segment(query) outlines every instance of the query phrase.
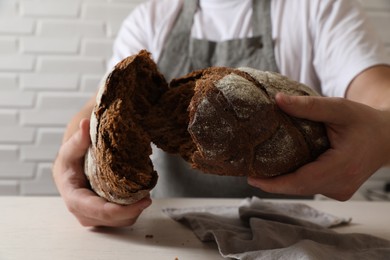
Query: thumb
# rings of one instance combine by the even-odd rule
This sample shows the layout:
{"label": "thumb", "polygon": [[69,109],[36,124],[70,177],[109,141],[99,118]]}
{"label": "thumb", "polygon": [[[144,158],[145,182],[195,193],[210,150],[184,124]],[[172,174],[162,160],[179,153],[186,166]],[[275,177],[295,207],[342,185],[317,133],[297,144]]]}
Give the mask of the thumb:
{"label": "thumb", "polygon": [[62,154],[64,161],[73,162],[82,159],[85,155],[89,147],[91,142],[89,132],[89,126],[90,122],[89,119],[84,119],[80,121],[79,128],[63,146],[61,149],[62,150]]}
{"label": "thumb", "polygon": [[343,99],[339,98],[331,98],[315,96],[290,96],[283,93],[278,93],[275,97],[276,102],[280,109],[281,109],[288,114],[295,117],[302,118],[314,121],[328,123],[332,123],[336,124],[345,122],[345,117],[341,115],[341,112],[345,112],[347,107]]}

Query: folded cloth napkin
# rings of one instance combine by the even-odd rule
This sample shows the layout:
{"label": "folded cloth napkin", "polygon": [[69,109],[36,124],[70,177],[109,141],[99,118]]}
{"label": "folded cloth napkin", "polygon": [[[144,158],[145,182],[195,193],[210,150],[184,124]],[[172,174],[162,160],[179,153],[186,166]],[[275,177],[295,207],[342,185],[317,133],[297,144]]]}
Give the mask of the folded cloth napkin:
{"label": "folded cloth napkin", "polygon": [[178,209],[174,208],[169,208],[162,210],[173,219],[190,227],[200,240],[204,242],[213,241],[217,243],[220,253],[224,258],[243,259],[338,259],[342,260],[353,259],[390,259],[390,241],[365,234],[340,234],[328,228],[348,224],[350,219],[340,218],[317,210],[301,203],[267,202],[255,197],[246,199],[238,207],[206,207]]}

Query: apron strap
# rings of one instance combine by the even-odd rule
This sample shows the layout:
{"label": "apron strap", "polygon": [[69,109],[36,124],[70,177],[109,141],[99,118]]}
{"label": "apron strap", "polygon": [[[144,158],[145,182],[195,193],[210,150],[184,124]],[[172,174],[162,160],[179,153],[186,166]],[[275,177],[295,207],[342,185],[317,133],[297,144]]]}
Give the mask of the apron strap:
{"label": "apron strap", "polygon": [[193,19],[199,5],[199,1],[197,0],[184,0],[183,3],[182,9],[180,12],[180,14],[176,19],[174,27],[171,32],[173,35],[177,33],[185,33],[189,35],[190,37],[191,33],[191,29],[193,24]]}
{"label": "apron strap", "polygon": [[271,0],[252,0],[252,10],[253,8],[252,20],[253,36],[258,36],[262,35],[263,37],[266,35],[272,35],[272,24],[270,23],[265,23],[264,20],[271,21]]}
{"label": "apron strap", "polygon": [[278,71],[276,60],[274,53],[274,45],[272,35],[272,30],[271,9],[271,0],[253,0],[253,13],[252,17],[253,21],[253,35],[255,36],[262,35],[263,48],[266,50],[271,50],[273,51],[264,52],[265,59],[268,61],[269,66],[268,70],[273,71]]}
{"label": "apron strap", "polygon": [[184,0],[183,5],[179,14],[176,19],[170,34],[169,34],[167,39],[161,52],[160,57],[158,63],[159,70],[163,73],[167,80],[169,81],[175,77],[181,76],[189,72],[192,69],[187,61],[187,57],[190,52],[189,49],[190,49],[191,29],[192,29],[193,19],[198,7],[198,0]]}
{"label": "apron strap", "polygon": [[[171,46],[171,48],[182,48],[189,45],[189,43],[191,36],[191,31],[193,23],[193,19],[198,7],[198,0],[184,0],[182,8],[179,15],[176,19],[173,27],[165,45],[166,46]],[[186,53],[189,49],[185,49]],[[175,50],[178,51],[180,50]]]}

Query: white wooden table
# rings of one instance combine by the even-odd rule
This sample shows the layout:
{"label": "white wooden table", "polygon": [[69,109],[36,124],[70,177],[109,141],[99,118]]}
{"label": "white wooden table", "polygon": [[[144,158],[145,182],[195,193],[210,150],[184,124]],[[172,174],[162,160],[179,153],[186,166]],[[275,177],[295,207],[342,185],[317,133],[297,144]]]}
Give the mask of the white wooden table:
{"label": "white wooden table", "polygon": [[[213,205],[237,205],[242,200],[226,199],[166,199],[154,200],[152,206],[148,208],[133,227],[125,228],[86,228],[81,226],[73,216],[69,213],[60,197],[0,197],[0,260],[27,259],[51,260],[74,259],[90,260],[109,259],[121,260],[138,259],[146,260],[150,259],[189,260],[193,259],[221,259],[214,243],[201,243],[190,230],[166,216],[160,209],[167,207],[183,207]],[[352,217],[353,221],[349,226],[339,227],[334,230],[342,233],[351,232],[357,232],[375,235],[390,240],[390,202],[370,202],[354,201],[346,202],[324,201],[304,201],[304,203],[321,210],[342,217]]]}

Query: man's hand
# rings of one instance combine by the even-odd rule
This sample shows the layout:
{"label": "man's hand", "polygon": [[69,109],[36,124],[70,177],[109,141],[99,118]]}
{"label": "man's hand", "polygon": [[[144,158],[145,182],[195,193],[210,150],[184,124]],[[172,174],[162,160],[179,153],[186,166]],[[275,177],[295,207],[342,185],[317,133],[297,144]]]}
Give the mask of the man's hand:
{"label": "man's hand", "polygon": [[389,163],[390,145],[390,112],[378,110],[359,103],[340,98],[311,97],[305,96],[289,96],[279,93],[276,97],[276,102],[281,109],[288,114],[297,117],[325,123],[331,147],[314,161],[303,166],[292,173],[268,179],[249,178],[248,183],[267,192],[295,195],[308,195],[321,194],[339,200],[348,200],[356,191],[375,171]]}
{"label": "man's hand", "polygon": [[149,197],[129,206],[123,206],[108,202],[104,199],[96,195],[93,191],[89,189],[89,185],[84,173],[84,157],[90,144],[89,127],[89,120],[83,119],[80,123],[79,128],[61,147],[58,155],[53,167],[53,176],[58,189],[66,204],[70,212],[72,212],[83,226],[129,226],[134,224],[141,212],[151,204],[151,200]]}

